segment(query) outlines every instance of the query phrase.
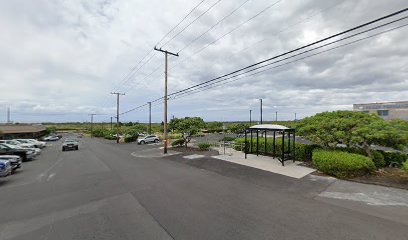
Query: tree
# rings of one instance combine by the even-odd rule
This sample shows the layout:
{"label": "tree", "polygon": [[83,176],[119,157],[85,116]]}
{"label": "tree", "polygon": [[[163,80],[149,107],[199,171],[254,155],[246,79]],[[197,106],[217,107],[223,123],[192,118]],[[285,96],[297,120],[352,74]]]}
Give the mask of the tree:
{"label": "tree", "polygon": [[185,145],[187,148],[187,145],[190,141],[192,136],[198,133],[201,129],[205,127],[205,123],[202,118],[198,117],[187,117],[179,119],[177,118],[171,119],[169,126],[170,129],[173,129],[178,132],[184,134]]}
{"label": "tree", "polygon": [[207,130],[209,130],[209,132],[222,132],[223,128],[223,123],[219,122],[208,122],[206,125]]}
{"label": "tree", "polygon": [[239,134],[244,132],[245,130],[246,129],[250,127],[250,125],[246,123],[234,123],[229,126],[228,127],[229,131],[231,131],[233,133]]}
{"label": "tree", "polygon": [[371,145],[375,144],[378,145],[396,148],[400,148],[408,143],[408,129],[406,121],[395,121],[387,122],[375,114],[368,114],[363,112],[343,111],[336,111],[334,112],[326,112],[317,114],[314,116],[303,119],[297,124],[297,131],[302,135],[309,140],[326,148],[336,148],[337,144],[342,143],[349,147],[360,147],[364,149],[369,157],[373,158],[371,151]]}

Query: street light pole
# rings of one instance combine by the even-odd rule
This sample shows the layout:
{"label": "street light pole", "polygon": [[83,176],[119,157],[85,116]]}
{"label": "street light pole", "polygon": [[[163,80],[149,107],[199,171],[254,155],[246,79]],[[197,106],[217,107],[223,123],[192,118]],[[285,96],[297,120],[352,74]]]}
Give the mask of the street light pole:
{"label": "street light pole", "polygon": [[249,115],[250,127],[252,124],[252,110],[249,110]]}

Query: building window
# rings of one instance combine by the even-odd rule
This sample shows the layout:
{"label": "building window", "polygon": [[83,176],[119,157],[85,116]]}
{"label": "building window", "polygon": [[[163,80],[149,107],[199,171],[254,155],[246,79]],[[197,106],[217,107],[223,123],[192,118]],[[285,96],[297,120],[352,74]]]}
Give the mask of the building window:
{"label": "building window", "polygon": [[378,115],[381,116],[388,116],[389,114],[389,110],[377,110]]}

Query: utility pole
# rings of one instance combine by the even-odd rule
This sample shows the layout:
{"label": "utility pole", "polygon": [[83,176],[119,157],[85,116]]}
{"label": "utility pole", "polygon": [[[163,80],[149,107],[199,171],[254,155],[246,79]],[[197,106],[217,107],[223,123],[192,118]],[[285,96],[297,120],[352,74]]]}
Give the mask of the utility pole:
{"label": "utility pole", "polygon": [[113,118],[111,115],[110,120],[110,126],[112,132],[113,129]]}
{"label": "utility pole", "polygon": [[87,114],[91,116],[91,137],[93,137],[93,117],[98,114],[92,114],[94,113],[90,114]]}
{"label": "utility pole", "polygon": [[297,118],[297,114],[295,112],[295,117],[294,121],[296,122]]}
{"label": "utility pole", "polygon": [[159,51],[164,53],[165,57],[165,86],[164,105],[164,154],[167,154],[167,147],[168,143],[167,132],[167,107],[168,95],[167,91],[168,75],[168,63],[167,65],[168,54],[179,57],[178,53],[174,53],[164,50],[156,48],[156,46],[155,45],[154,50]]}
{"label": "utility pole", "polygon": [[278,112],[276,110],[275,115],[275,122],[279,121],[277,120],[277,116]]}
{"label": "utility pole", "polygon": [[148,132],[150,136],[151,133],[151,102],[148,102],[149,106],[149,129]]}
{"label": "utility pole", "polygon": [[10,118],[10,107],[8,107],[7,110],[7,123],[11,123]]}
{"label": "utility pole", "polygon": [[262,113],[262,99],[258,99],[260,100],[260,124],[263,124]]}
{"label": "utility pole", "polygon": [[252,110],[249,110],[249,114],[250,126],[252,125]]}
{"label": "utility pole", "polygon": [[125,95],[124,93],[116,92],[111,92],[111,94],[115,94],[117,97],[117,117],[116,115],[117,121],[117,133],[116,135],[117,143],[119,143],[119,99],[120,95]]}

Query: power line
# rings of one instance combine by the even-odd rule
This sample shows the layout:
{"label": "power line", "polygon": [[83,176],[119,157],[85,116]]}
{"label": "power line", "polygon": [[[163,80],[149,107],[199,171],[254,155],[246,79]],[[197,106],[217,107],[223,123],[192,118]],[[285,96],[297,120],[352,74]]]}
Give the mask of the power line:
{"label": "power line", "polygon": [[370,25],[386,19],[397,15],[402,13],[406,11],[408,11],[408,7],[404,9],[368,22],[357,26],[347,30],[337,33],[314,42],[295,49],[286,52],[267,59],[261,61],[242,68],[215,78],[190,87],[182,90],[177,91],[173,93],[169,94],[169,96],[177,94],[188,90],[217,80],[243,71],[256,66],[273,60],[290,54],[301,50],[318,44],[328,40],[345,34],[356,30]]}
{"label": "power line", "polygon": [[375,37],[382,34],[401,28],[408,26],[408,24],[405,24],[400,26],[396,27],[365,37],[337,46],[328,49],[300,58],[281,64],[253,73],[249,75],[242,76],[238,78],[235,78],[236,76],[231,77],[224,80],[230,80],[228,81],[219,81],[217,85],[213,84],[204,86],[185,92],[182,93],[172,97],[172,100],[180,98],[180,96],[182,97],[190,95],[197,93],[223,85],[245,78],[257,75],[264,72],[269,71],[273,69],[287,65],[318,55],[346,46],[371,38]]}
{"label": "power line", "polygon": [[[139,70],[147,63],[151,60],[154,55],[151,57],[138,68],[137,68],[143,61],[146,58],[153,52],[153,49],[150,49],[137,63],[137,64],[132,67],[129,72],[122,77],[120,81],[121,83],[118,85],[123,84],[125,84],[130,78],[134,76],[135,73]],[[171,29],[154,45],[158,45],[172,32],[183,22],[205,1],[206,0],[202,0],[190,10],[187,15],[186,15]]]}
{"label": "power line", "polygon": [[220,2],[223,0],[218,0],[196,18],[187,25],[171,38],[163,44],[160,48],[162,48],[168,44],[171,41],[183,32],[194,23],[198,20],[204,15],[208,12]]}
{"label": "power line", "polygon": [[198,36],[192,40],[177,52],[181,52],[202,37],[207,33],[209,32],[217,26],[226,19],[231,16],[244,5],[251,0],[247,0],[243,2],[240,5],[232,11],[214,24],[208,29]]}
{"label": "power line", "polygon": [[[408,8],[406,8],[387,15],[373,20],[357,26],[341,32],[319,40],[314,42],[292,50],[286,52],[264,60],[248,66],[212,79],[196,85],[177,91],[173,93],[169,94],[169,97],[180,95],[180,93],[186,92],[188,91],[207,84],[229,76],[238,73],[256,66],[287,55],[298,51],[318,44],[328,40],[345,34],[356,30],[373,24],[386,19],[400,14],[404,12],[408,11]],[[392,22],[400,21],[408,17],[404,17],[393,21]],[[151,102],[155,102],[165,98],[161,97]],[[382,27],[391,23],[381,24]],[[367,29],[359,34],[369,31]],[[339,41],[337,40],[331,43],[332,44]],[[237,76],[234,76],[227,79],[230,79]],[[376,26],[375,29],[379,28],[379,26]],[[125,112],[126,113],[130,112],[130,110]],[[140,108],[139,106],[134,109]],[[310,53],[310,50],[306,51]],[[298,56],[299,54],[295,55]],[[324,45],[327,46],[327,44]],[[264,65],[267,66],[269,65]]]}
{"label": "power line", "polygon": [[[279,0],[277,1],[272,3],[267,6],[260,11],[231,30],[212,42],[206,45],[202,48],[191,55],[190,56],[183,59],[172,66],[171,65],[170,70],[179,65],[183,62],[187,60],[201,52],[210,46],[214,44],[220,40],[238,29],[244,25],[268,10],[272,7],[277,4],[283,0]],[[180,52],[187,48],[191,44],[196,41],[207,33],[220,23],[230,16],[240,8],[248,1],[245,1],[237,8],[227,15],[214,25],[202,34],[188,44],[180,50],[178,51]],[[142,81],[146,79],[152,75],[160,69],[160,66],[159,66],[141,80]],[[128,91],[133,88],[132,86]]]}

